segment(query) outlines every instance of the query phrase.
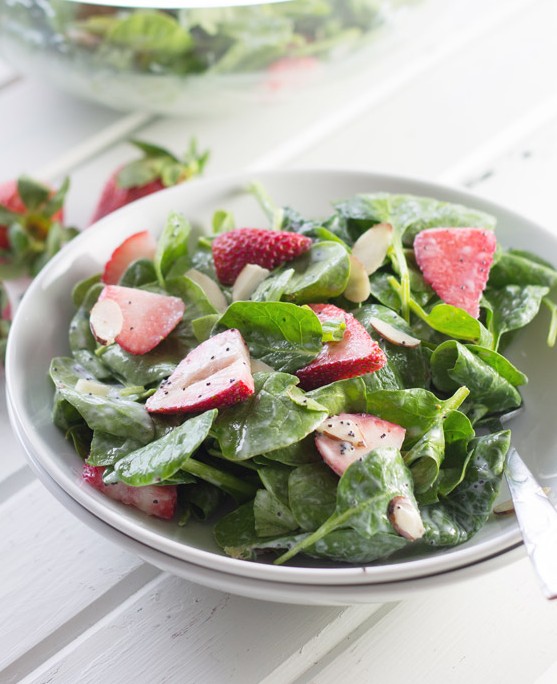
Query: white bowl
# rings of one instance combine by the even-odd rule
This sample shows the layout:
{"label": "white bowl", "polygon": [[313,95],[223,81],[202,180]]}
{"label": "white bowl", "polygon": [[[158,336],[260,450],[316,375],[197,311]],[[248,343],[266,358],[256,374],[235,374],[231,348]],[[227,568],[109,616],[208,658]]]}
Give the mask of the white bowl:
{"label": "white bowl", "polygon": [[[285,584],[301,602],[345,602],[391,600],[394,592],[381,593],[381,585],[399,582],[401,590],[427,588],[442,574],[444,584],[454,578],[492,568],[495,557],[498,565],[515,558],[521,535],[513,517],[491,518],[482,530],[465,545],[359,567],[313,562],[303,567],[287,567],[232,559],[223,555],[213,540],[211,527],[198,523],[179,528],[175,523],[158,520],[111,500],[81,481],[81,461],[63,435],[51,422],[52,387],[47,374],[51,357],[68,353],[67,332],[72,312],[70,290],[78,280],[99,271],[115,247],[127,236],[144,228],[157,234],[170,210],[182,211],[192,223],[208,225],[215,208],[232,209],[239,225],[267,225],[259,206],[242,191],[255,174],[240,174],[233,176],[194,181],[145,198],[103,219],[67,246],[35,279],[18,309],[8,344],[6,382],[12,423],[39,477],[56,492],[64,505],[72,501],[71,509],[85,509],[84,519],[99,521],[101,530],[116,531],[155,552],[154,563],[168,568],[168,563],[157,562],[156,556],[170,558],[173,571],[205,584],[203,571],[191,577],[193,567],[224,575],[230,591],[237,582],[238,593],[277,600],[288,600]],[[278,204],[292,206],[308,216],[323,216],[329,212],[330,202],[362,192],[383,191],[423,195],[465,204],[498,216],[498,238],[504,245],[528,249],[557,264],[557,237],[515,213],[467,193],[426,182],[372,173],[322,170],[318,171],[281,171],[256,174]],[[545,343],[544,326],[548,321],[540,319],[520,335],[510,355],[531,380],[524,390],[526,410],[513,422],[513,442],[543,486],[557,487],[557,447],[552,395],[557,379],[557,365]],[[257,579],[259,588],[250,593],[249,582]]]}

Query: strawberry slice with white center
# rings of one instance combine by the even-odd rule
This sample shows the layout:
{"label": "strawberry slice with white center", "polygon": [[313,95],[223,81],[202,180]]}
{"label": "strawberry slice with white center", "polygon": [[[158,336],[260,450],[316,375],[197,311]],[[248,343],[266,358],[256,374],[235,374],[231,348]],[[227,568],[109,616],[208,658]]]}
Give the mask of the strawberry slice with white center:
{"label": "strawberry slice with white center", "polygon": [[102,478],[105,468],[84,464],[82,474],[83,480],[112,499],[134,507],[149,515],[165,519],[171,519],[175,514],[177,499],[177,487],[173,485],[164,486],[156,485],[150,485],[138,487],[133,487],[121,482],[105,485]]}
{"label": "strawberry slice with white center", "polygon": [[[382,447],[394,447],[400,450],[404,441],[406,431],[403,427],[369,414],[353,414],[343,413],[325,420],[315,437],[315,444],[325,463],[336,473],[341,476],[352,463],[361,458],[374,449]],[[355,434],[353,439],[350,433]]]}
{"label": "strawberry slice with white center", "polygon": [[192,413],[228,406],[243,401],[254,393],[254,383],[251,371],[249,351],[239,331],[235,329],[230,329],[210,338],[191,351],[177,367],[173,373],[146,402],[147,411],[154,413]]}
{"label": "strawberry slice with white center", "polygon": [[346,326],[342,340],[325,343],[319,355],[307,366],[296,372],[302,388],[306,390],[310,390],[330,383],[339,380],[353,377],[377,371],[384,366],[387,360],[384,353],[377,343],[373,340],[363,326],[350,314],[332,304],[314,304],[309,306],[322,322],[338,319],[344,317]]}
{"label": "strawberry slice with white center", "polygon": [[415,237],[414,250],[416,261],[423,274],[425,280],[445,303],[461,308],[475,318],[479,318],[479,303],[488,280],[496,245],[496,238],[492,231],[479,227],[448,228],[444,227],[423,230]]}
{"label": "strawberry slice with white center", "polygon": [[107,285],[101,293],[97,302],[91,310],[90,323],[93,334],[101,344],[109,344],[115,341],[125,350],[133,354],[145,354],[153,349],[170,334],[182,319],[185,309],[183,301],[179,298],[116,285]]}
{"label": "strawberry slice with white center", "polygon": [[102,282],[106,284],[117,284],[129,265],[135,261],[142,258],[153,259],[156,251],[156,242],[153,236],[147,231],[141,231],[130,236],[119,245],[114,251],[105,266],[102,277]]}

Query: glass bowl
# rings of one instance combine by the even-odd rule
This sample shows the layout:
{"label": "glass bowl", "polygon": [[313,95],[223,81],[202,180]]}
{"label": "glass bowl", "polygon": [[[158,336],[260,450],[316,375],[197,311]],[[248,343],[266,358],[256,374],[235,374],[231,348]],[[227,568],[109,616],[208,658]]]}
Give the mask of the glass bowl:
{"label": "glass bowl", "polygon": [[6,59],[23,71],[45,79],[66,90],[122,111],[139,110],[168,114],[222,112],[246,102],[276,102],[309,86],[341,77],[335,71],[369,44],[400,0],[219,0],[107,0],[101,3],[66,0],[0,0],[0,46]]}

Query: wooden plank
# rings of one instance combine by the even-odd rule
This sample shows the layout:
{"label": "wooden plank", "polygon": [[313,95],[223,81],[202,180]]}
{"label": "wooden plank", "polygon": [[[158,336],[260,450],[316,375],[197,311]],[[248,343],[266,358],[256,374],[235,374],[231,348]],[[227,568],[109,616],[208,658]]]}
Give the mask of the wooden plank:
{"label": "wooden plank", "polygon": [[336,684],[349,674],[350,682],[356,684],[374,681],[391,684],[407,681],[429,684],[449,681],[453,684],[500,682],[533,682],[557,662],[555,644],[557,637],[556,605],[545,600],[542,596],[528,561],[524,559],[508,568],[447,590],[442,590],[400,603],[371,629],[355,635],[343,644],[344,651],[331,653],[330,658],[310,669],[298,680],[297,684]]}
{"label": "wooden plank", "polygon": [[[3,609],[0,624],[0,681],[8,682],[8,675],[4,670],[40,642],[46,639],[87,608],[91,610],[88,619],[98,618],[92,606],[108,591],[118,586],[118,592],[111,600],[117,603],[145,581],[145,577],[130,582],[130,575],[142,565],[139,559],[109,543],[72,516],[53,498],[39,482],[35,481],[11,497],[0,508],[2,531],[0,538],[1,577],[0,588],[0,603]],[[71,640],[86,627],[74,622],[75,634],[64,635]],[[65,642],[59,634],[58,648]],[[107,608],[101,605],[99,609],[103,615]]]}
{"label": "wooden plank", "polygon": [[2,112],[2,126],[0,130],[0,144],[2,151],[0,158],[0,181],[37,170],[79,143],[120,119],[122,115],[105,108],[73,98],[34,80],[22,79],[0,91],[0,105]]}
{"label": "wooden plank", "polygon": [[[3,481],[11,476],[25,465],[25,458],[23,449],[15,435],[12,431],[7,412],[4,378],[4,371],[2,367],[0,370],[0,435],[2,435],[2,458],[0,458],[0,486]],[[0,502],[2,499],[1,488],[0,490]]]}
{"label": "wooden plank", "polygon": [[[487,36],[469,45],[437,64],[421,78],[417,78],[391,97],[329,138],[326,145],[318,145],[295,158],[295,166],[344,166],[372,169],[388,173],[403,173],[432,179],[460,160],[487,146],[501,131],[540,107],[542,114],[555,108],[554,95],[547,87],[557,56],[557,44],[553,38],[557,17],[557,5],[550,0],[543,0],[529,5],[524,12],[510,17]],[[516,45],[530,45],[528,50],[517,50]]]}
{"label": "wooden plank", "polygon": [[[324,632],[325,643],[329,643],[367,619],[379,607],[373,606],[346,609],[283,605],[236,597],[196,586],[175,577],[165,576],[160,580],[147,585],[134,597],[115,610],[102,625],[92,629],[73,649],[68,649],[24,680],[26,684],[55,680],[88,684],[128,681],[155,682],[225,682],[235,684],[264,681],[264,677],[281,667],[282,662]],[[267,682],[290,681],[291,677],[273,678]],[[130,639],[132,633],[144,637]],[[303,654],[304,660],[313,654]]]}

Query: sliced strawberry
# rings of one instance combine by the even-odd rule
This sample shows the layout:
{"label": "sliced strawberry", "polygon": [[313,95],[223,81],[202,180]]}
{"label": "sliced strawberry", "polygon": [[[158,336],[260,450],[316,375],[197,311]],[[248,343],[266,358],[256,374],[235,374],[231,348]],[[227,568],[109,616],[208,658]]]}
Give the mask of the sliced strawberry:
{"label": "sliced strawberry", "polygon": [[212,241],[212,253],[218,278],[224,285],[233,285],[238,275],[247,264],[255,264],[264,268],[271,270],[299,256],[310,249],[312,243],[309,237],[290,232],[250,228],[242,228],[220,234]]}
{"label": "sliced strawberry", "polygon": [[[123,349],[133,354],[144,354],[155,348],[181,321],[185,308],[183,301],[177,297],[158,294],[138,289],[112,285],[107,285],[102,292],[90,315],[91,330],[99,342],[106,344],[116,341]],[[108,329],[111,334],[104,333]]]}
{"label": "sliced strawberry", "polygon": [[345,319],[346,327],[342,341],[333,341],[325,343],[319,355],[307,366],[295,372],[300,380],[301,387],[308,390],[325,385],[338,380],[349,378],[377,371],[384,366],[387,360],[381,348],[370,336],[362,325],[352,315],[333,305],[327,304],[314,304],[310,306],[322,322],[338,319],[342,315]]}
{"label": "sliced strawberry", "polygon": [[106,265],[102,277],[102,281],[106,284],[117,284],[129,265],[140,258],[153,259],[156,249],[156,242],[152,235],[147,231],[141,231],[130,236],[125,240],[115,249]]}
{"label": "sliced strawberry", "polygon": [[94,223],[110,213],[130,203],[168,187],[184,182],[202,173],[205,164],[208,158],[208,152],[199,153],[193,140],[184,156],[180,159],[166,149],[147,143],[139,141],[131,142],[143,152],[143,157],[121,166],[115,170],[106,182],[91,220]]}
{"label": "sliced strawberry", "polygon": [[147,411],[158,413],[190,413],[228,406],[240,402],[252,395],[254,391],[254,382],[251,372],[249,351],[239,331],[235,329],[230,329],[210,338],[191,351],[177,367],[174,372],[146,402]]}
{"label": "sliced strawberry", "polygon": [[295,57],[285,56],[275,60],[267,69],[268,76],[265,83],[266,87],[272,91],[279,91],[287,89],[305,87],[311,79],[317,75],[321,65],[318,59],[312,56],[307,56]]}
{"label": "sliced strawberry", "polygon": [[164,519],[171,519],[175,514],[177,499],[177,487],[173,485],[164,486],[156,485],[150,485],[139,487],[133,487],[121,482],[105,485],[102,478],[105,468],[84,464],[82,474],[83,480],[112,499],[133,506],[147,514]]}
{"label": "sliced strawberry", "polygon": [[493,232],[483,228],[466,227],[462,228],[434,228],[421,231],[416,237],[414,243],[415,258],[426,280],[437,294],[445,303],[462,308],[475,318],[479,317],[479,303],[487,282],[496,246],[496,239]]}
{"label": "sliced strawberry", "polygon": [[[326,420],[323,425],[325,429],[318,432],[315,437],[315,442],[317,449],[325,462],[340,477],[351,464],[376,448],[383,447],[393,447],[401,449],[405,436],[405,429],[398,425],[369,414],[352,414],[344,413]],[[353,433],[356,437],[363,436],[364,444],[360,443],[361,439],[352,438],[349,433]],[[349,429],[346,433],[347,425]],[[328,423],[331,427],[327,428]]]}

